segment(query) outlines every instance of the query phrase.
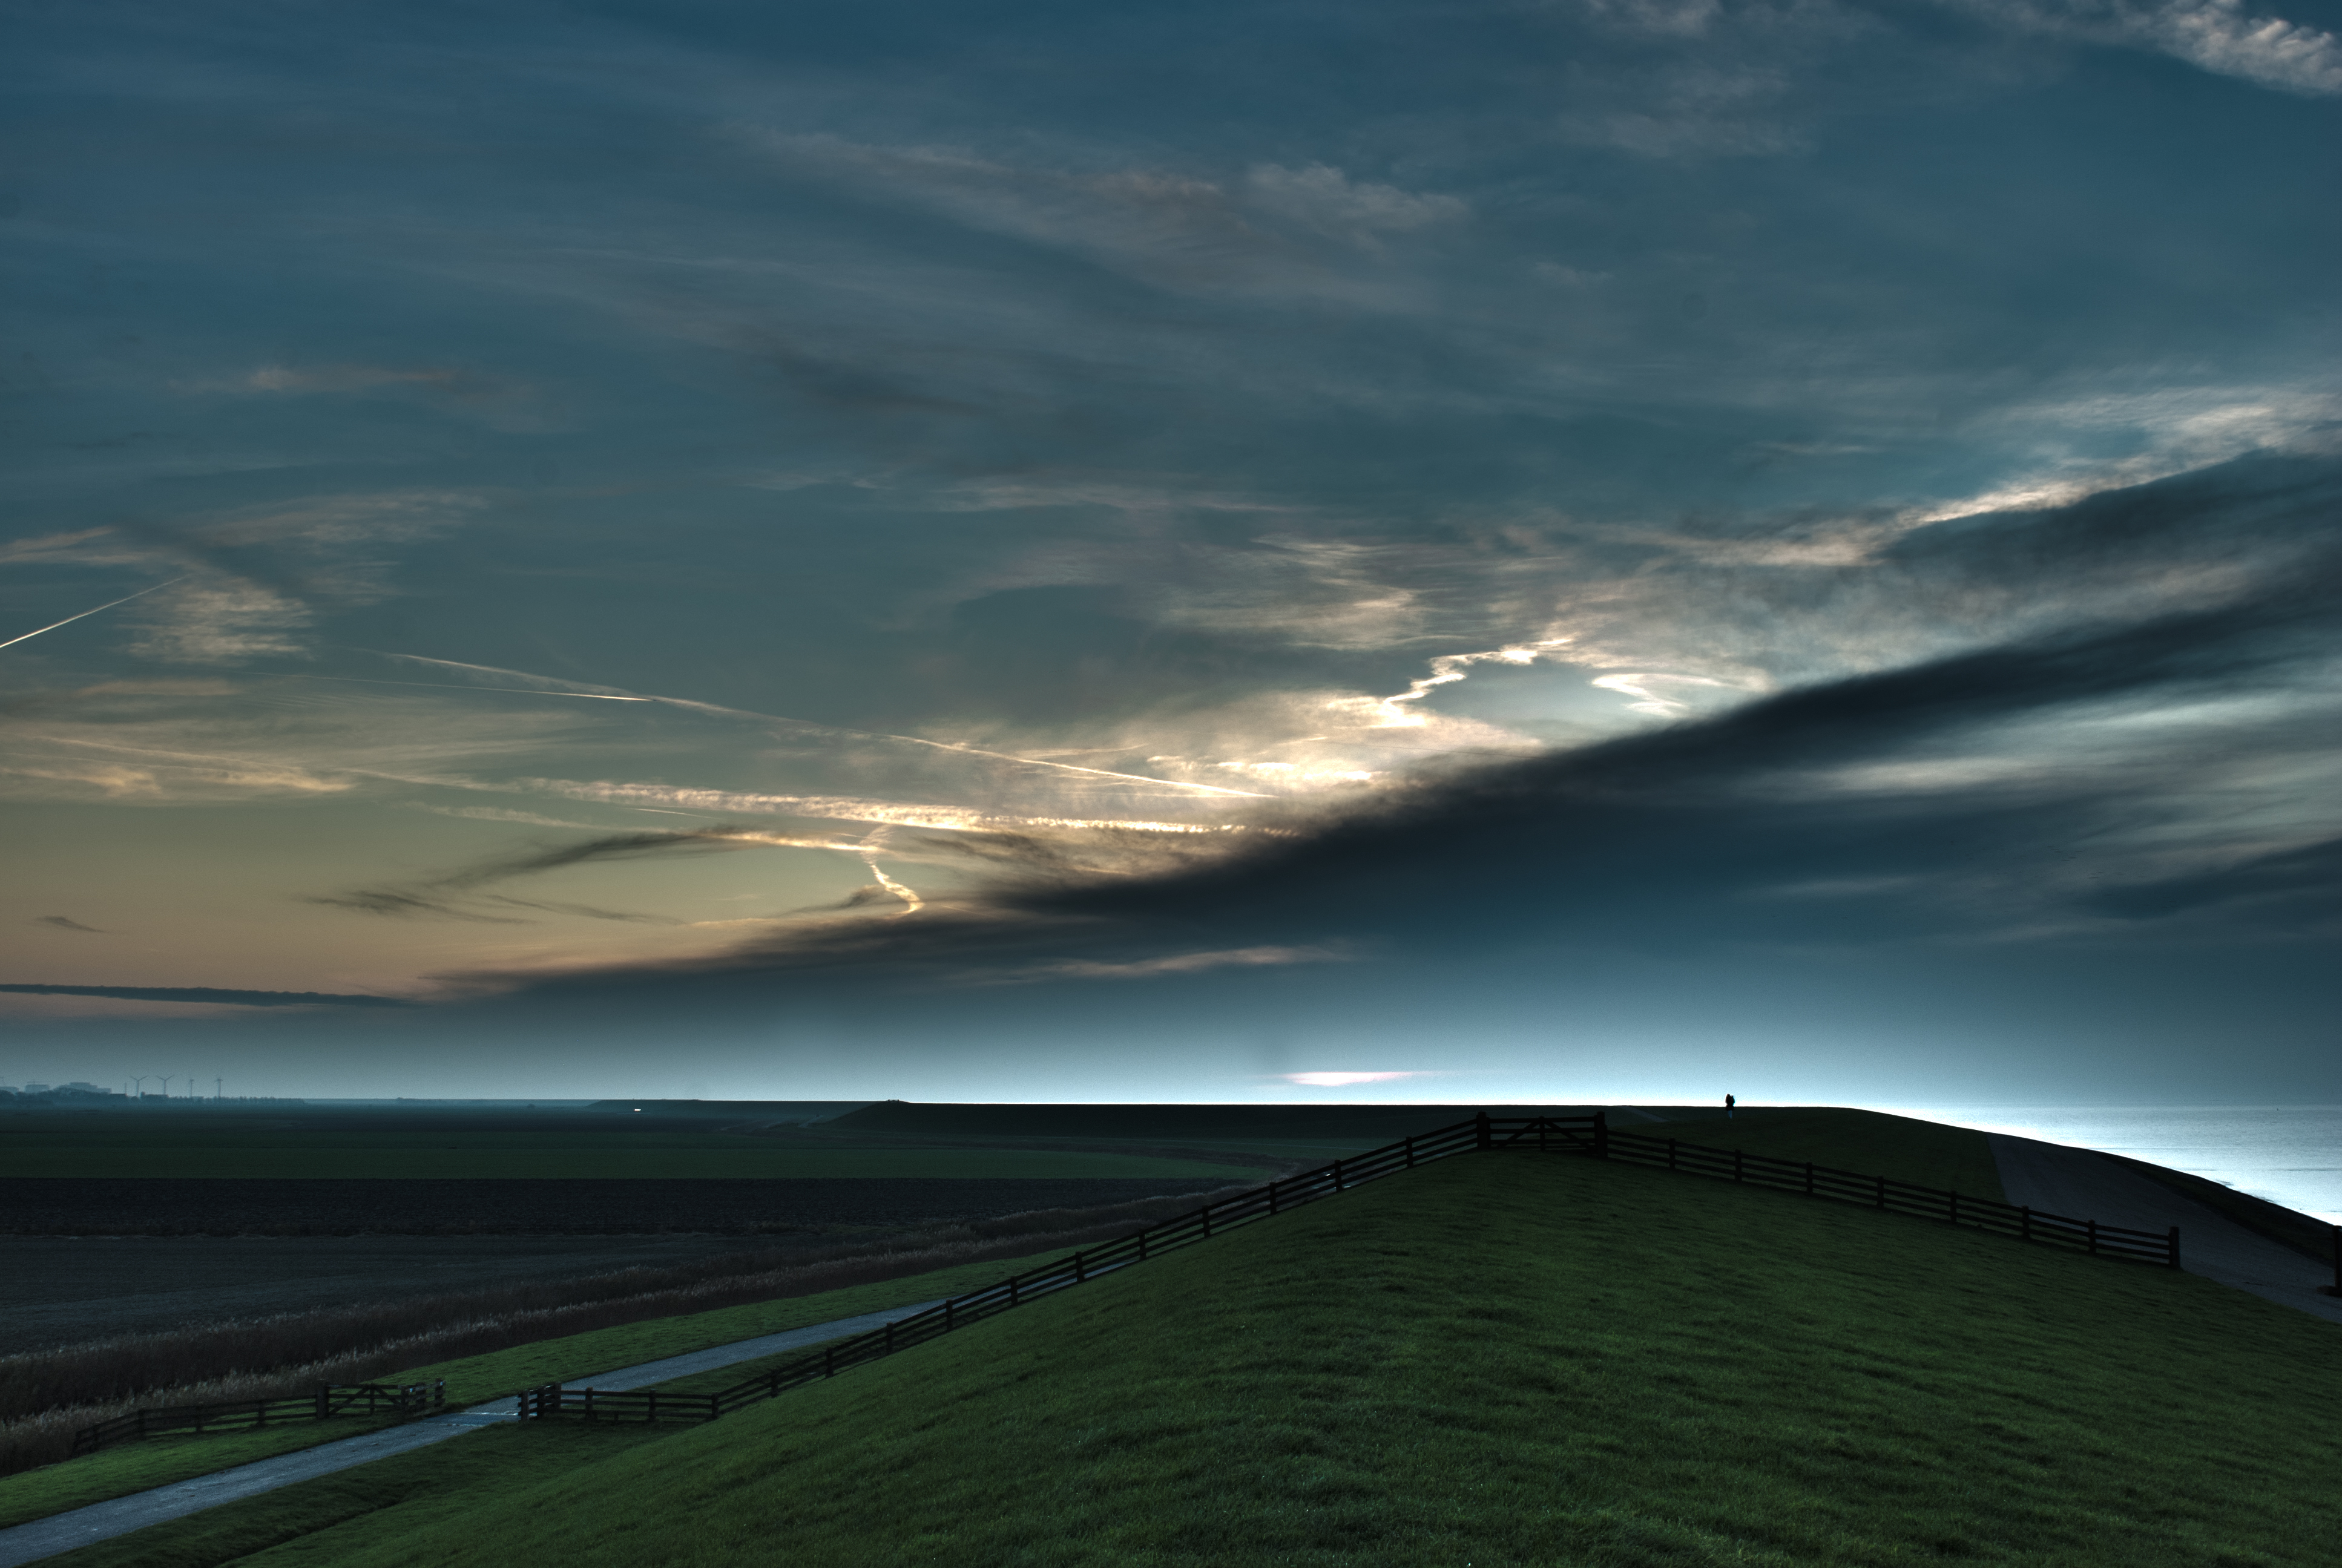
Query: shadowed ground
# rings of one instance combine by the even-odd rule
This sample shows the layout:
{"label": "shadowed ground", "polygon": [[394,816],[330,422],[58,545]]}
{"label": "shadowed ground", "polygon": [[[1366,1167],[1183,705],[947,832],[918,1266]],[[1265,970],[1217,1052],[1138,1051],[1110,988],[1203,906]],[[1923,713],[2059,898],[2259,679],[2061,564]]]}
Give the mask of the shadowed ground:
{"label": "shadowed ground", "polygon": [[2342,1299],[2317,1294],[2318,1285],[2334,1283],[2334,1271],[2275,1241],[2249,1231],[2210,1209],[2095,1152],[1998,1134],[1990,1135],[2009,1203],[2138,1229],[2161,1230],[2176,1224],[2181,1229],[2183,1266],[2190,1272],[2337,1323],[2342,1323]]}

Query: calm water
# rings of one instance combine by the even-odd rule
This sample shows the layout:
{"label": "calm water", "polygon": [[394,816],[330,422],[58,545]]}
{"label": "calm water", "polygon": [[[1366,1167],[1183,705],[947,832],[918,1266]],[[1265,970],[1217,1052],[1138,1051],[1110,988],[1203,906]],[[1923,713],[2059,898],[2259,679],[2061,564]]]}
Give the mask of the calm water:
{"label": "calm water", "polygon": [[1906,1108],[1902,1114],[2115,1153],[2196,1174],[2335,1223],[2342,1223],[2342,1105],[2317,1106],[2107,1107],[1948,1106]]}

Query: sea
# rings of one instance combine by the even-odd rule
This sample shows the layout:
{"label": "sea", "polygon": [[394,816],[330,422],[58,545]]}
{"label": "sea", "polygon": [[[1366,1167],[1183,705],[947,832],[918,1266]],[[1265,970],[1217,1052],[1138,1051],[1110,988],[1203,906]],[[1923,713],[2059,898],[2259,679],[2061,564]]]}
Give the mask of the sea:
{"label": "sea", "polygon": [[2101,1107],[1961,1106],[1874,1107],[1949,1124],[2116,1153],[2203,1176],[2334,1223],[2342,1223],[2342,1105]]}

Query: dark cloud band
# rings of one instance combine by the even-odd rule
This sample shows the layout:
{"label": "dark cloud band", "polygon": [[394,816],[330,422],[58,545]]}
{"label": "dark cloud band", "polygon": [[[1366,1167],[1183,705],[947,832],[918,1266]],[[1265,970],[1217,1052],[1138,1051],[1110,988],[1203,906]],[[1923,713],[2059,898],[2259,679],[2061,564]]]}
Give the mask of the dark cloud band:
{"label": "dark cloud band", "polygon": [[372,995],[183,987],[92,986],[32,984],[0,984],[0,993],[32,994],[86,996],[154,1003],[192,1003],[242,1006],[283,1007],[322,1005],[379,1008],[413,1008],[421,1004],[402,999]]}

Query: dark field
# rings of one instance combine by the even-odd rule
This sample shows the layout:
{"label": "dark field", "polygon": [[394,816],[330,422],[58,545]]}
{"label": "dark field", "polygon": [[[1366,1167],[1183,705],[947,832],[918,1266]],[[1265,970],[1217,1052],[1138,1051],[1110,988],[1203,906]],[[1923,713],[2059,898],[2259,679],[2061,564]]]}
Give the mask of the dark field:
{"label": "dark field", "polygon": [[195,1323],[335,1307],[407,1294],[437,1293],[525,1279],[538,1280],[682,1263],[726,1253],[772,1253],[778,1238],[677,1235],[637,1238],[439,1236],[287,1239],[204,1237],[0,1237],[0,1313],[7,1353],[35,1350],[116,1334],[164,1332]]}
{"label": "dark field", "polygon": [[1456,1106],[976,1106],[884,1104],[808,1125],[804,1106],[646,1102],[589,1107],[146,1104],[0,1115],[1,1353],[289,1313],[335,1312],[374,1303],[699,1263],[727,1255],[777,1255],[1036,1211],[1093,1210],[1141,1199],[1215,1192],[1462,1118]]}
{"label": "dark field", "polygon": [[809,1107],[786,1104],[618,1102],[594,1106],[150,1103],[0,1113],[0,1354],[284,1313],[339,1312],[396,1302],[610,1275],[623,1269],[671,1270],[750,1253],[772,1259],[1036,1211],[1089,1210],[1251,1184],[1294,1160],[1330,1154],[1232,1137],[1206,1149],[1176,1138],[1148,1138],[1158,1119],[1108,1116],[1116,1124],[1081,1135],[1078,1118],[1042,1137],[806,1125]]}
{"label": "dark field", "polygon": [[856,1137],[784,1127],[744,1130],[709,1125],[647,1126],[643,1117],[605,1117],[601,1125],[350,1124],[332,1115],[263,1121],[225,1113],[161,1115],[134,1112],[80,1118],[0,1118],[0,1178],[380,1179],[803,1178],[919,1177],[957,1179],[1231,1177],[1247,1174],[1244,1167],[1107,1142],[986,1141]]}
{"label": "dark field", "polygon": [[54,1236],[646,1235],[681,1233],[747,1236],[881,1229],[995,1216],[1038,1209],[1097,1206],[1161,1194],[1207,1191],[1228,1184],[1226,1178],[893,1178],[350,1180],[117,1179],[0,1178],[0,1234]]}

